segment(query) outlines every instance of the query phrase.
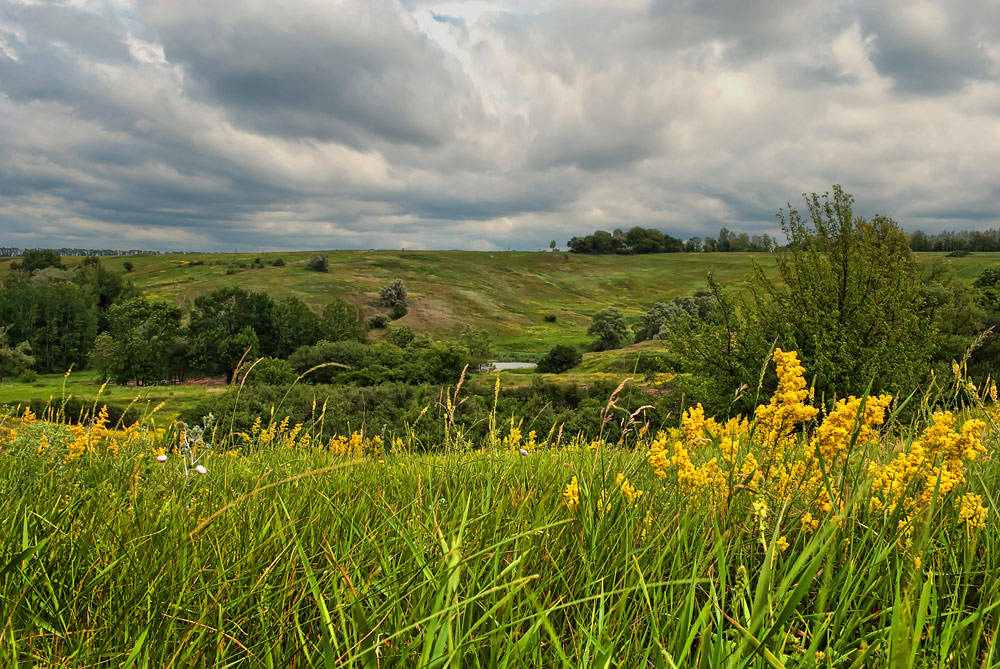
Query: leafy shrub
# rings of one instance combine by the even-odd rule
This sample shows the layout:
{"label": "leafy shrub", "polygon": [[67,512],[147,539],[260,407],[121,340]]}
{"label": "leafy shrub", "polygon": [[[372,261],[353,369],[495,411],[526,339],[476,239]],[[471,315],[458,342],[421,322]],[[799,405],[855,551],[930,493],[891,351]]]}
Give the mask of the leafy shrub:
{"label": "leafy shrub", "polygon": [[557,322],[557,316],[554,314],[546,314],[543,318],[544,321],[549,323],[553,323]]}
{"label": "leafy shrub", "polygon": [[388,328],[387,332],[383,340],[400,348],[405,348],[414,340],[415,336],[411,328],[405,325],[395,325]]}
{"label": "leafy shrub", "polygon": [[307,269],[317,272],[329,272],[329,261],[326,255],[319,254],[314,254],[307,263]]}
{"label": "leafy shrub", "polygon": [[988,268],[983,270],[973,283],[976,288],[984,288],[993,287],[1000,283],[1000,271],[992,268]]}
{"label": "leafy shrub", "polygon": [[25,383],[27,384],[34,383],[38,378],[37,372],[31,369],[28,369],[21,373],[18,379],[21,383]]}
{"label": "leafy shrub", "polygon": [[277,267],[284,267],[285,265],[285,261],[280,257],[270,263],[272,266]]}
{"label": "leafy shrub", "polygon": [[593,345],[594,349],[600,351],[618,348],[627,340],[628,326],[623,313],[615,307],[608,307],[597,312],[593,315],[591,324],[586,334],[597,337]]}
{"label": "leafy shrub", "polygon": [[397,278],[381,289],[380,293],[380,297],[384,306],[389,307],[394,307],[400,303],[405,307],[407,303],[407,290],[402,280]]}
{"label": "leafy shrub", "polygon": [[393,306],[389,316],[390,320],[397,320],[407,315],[408,311],[408,308],[405,302],[398,302]]}
{"label": "leafy shrub", "polygon": [[582,354],[574,347],[560,344],[555,346],[544,356],[538,362],[536,368],[536,372],[543,373],[562,373],[578,365],[582,362]]}
{"label": "leafy shrub", "polygon": [[370,329],[384,329],[388,326],[389,320],[388,316],[380,314],[380,315],[373,316],[368,319],[368,325]]}
{"label": "leafy shrub", "polygon": [[123,263],[123,267],[126,273],[131,272],[134,268],[133,262],[127,261]]}
{"label": "leafy shrub", "polygon": [[963,249],[960,249],[949,252],[945,257],[965,257],[970,255],[970,251]]}
{"label": "leafy shrub", "polygon": [[245,372],[243,373],[246,385],[271,385],[278,386],[292,384],[296,379],[297,375],[288,361],[278,358],[264,357]]}

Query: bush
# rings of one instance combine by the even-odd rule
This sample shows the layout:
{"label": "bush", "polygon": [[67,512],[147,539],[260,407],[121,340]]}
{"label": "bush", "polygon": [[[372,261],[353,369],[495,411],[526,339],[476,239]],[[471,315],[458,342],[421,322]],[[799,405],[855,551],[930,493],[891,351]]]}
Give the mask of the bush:
{"label": "bush", "polygon": [[265,357],[243,373],[246,385],[289,385],[296,380],[297,375],[288,361],[279,358]]}
{"label": "bush", "polygon": [[397,302],[393,307],[389,315],[389,320],[397,320],[407,315],[408,311],[408,308],[405,302]]}
{"label": "bush", "polygon": [[370,329],[384,329],[388,326],[389,320],[388,316],[379,314],[381,315],[372,316],[368,320],[368,324]]}
{"label": "bush", "polygon": [[382,288],[380,292],[380,297],[384,306],[389,307],[394,307],[400,303],[405,307],[407,303],[407,290],[401,279],[394,279],[391,283]]}
{"label": "bush", "polygon": [[555,314],[548,314],[544,316],[543,320],[548,323],[553,323],[557,322],[557,318]]}
{"label": "bush", "polygon": [[405,325],[390,326],[383,340],[400,348],[406,348],[415,337],[414,333],[411,328]]}
{"label": "bush", "polygon": [[21,383],[34,383],[38,378],[37,372],[31,369],[28,369],[21,373],[18,379]]}
{"label": "bush", "polygon": [[134,266],[132,262],[128,261],[127,261],[123,263],[123,267],[126,273],[130,272],[133,270]]}
{"label": "bush", "polygon": [[578,365],[582,362],[582,355],[577,349],[571,346],[559,344],[555,346],[544,356],[538,362],[536,368],[536,372],[541,373],[562,373]]}
{"label": "bush", "polygon": [[969,251],[964,249],[959,249],[951,252],[946,255],[946,257],[965,257],[971,254]]}
{"label": "bush", "polygon": [[272,266],[277,267],[284,267],[285,265],[285,261],[281,258],[279,257],[270,263]]}
{"label": "bush", "polygon": [[626,341],[628,334],[628,326],[623,313],[615,307],[608,307],[595,313],[592,318],[592,322],[587,332],[588,335],[597,337],[597,341],[593,343],[594,350],[601,351],[618,348]]}
{"label": "bush", "polygon": [[329,272],[329,261],[326,255],[316,254],[311,257],[307,263],[307,269],[318,272]]}

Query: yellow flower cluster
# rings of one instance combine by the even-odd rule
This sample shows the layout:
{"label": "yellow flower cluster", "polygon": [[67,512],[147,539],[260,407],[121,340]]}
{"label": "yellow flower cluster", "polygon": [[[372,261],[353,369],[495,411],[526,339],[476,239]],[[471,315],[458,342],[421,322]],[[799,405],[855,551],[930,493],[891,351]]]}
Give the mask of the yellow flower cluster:
{"label": "yellow flower cluster", "polygon": [[778,386],[768,405],[758,406],[755,411],[755,436],[764,462],[780,458],[790,444],[794,442],[793,432],[798,425],[814,418],[818,412],[816,408],[804,403],[809,395],[804,377],[805,368],[799,363],[796,351],[786,352],[779,348],[773,354],[778,377]]}
{"label": "yellow flower cluster", "polygon": [[106,406],[102,406],[97,416],[91,425],[74,424],[69,426],[74,440],[68,445],[66,460],[71,461],[80,457],[87,453],[96,451],[98,445],[107,433],[108,413]]}
{"label": "yellow flower cluster", "polygon": [[327,444],[327,450],[336,455],[356,457],[367,455],[381,455],[385,452],[382,438],[378,435],[367,437],[361,432],[355,431],[349,436],[338,435],[331,438]]}
{"label": "yellow flower cluster", "polygon": [[562,494],[564,502],[571,511],[575,511],[579,509],[579,491],[578,478],[574,475],[569,484],[566,485]]}
{"label": "yellow flower cluster", "polygon": [[[768,507],[789,509],[786,517],[797,520],[803,532],[814,533],[833,511],[841,510],[853,492],[844,477],[852,462],[863,461],[880,442],[880,431],[894,399],[888,395],[841,398],[811,431],[806,427],[820,412],[810,404],[810,395],[796,351],[774,350],[779,387],[766,405],[757,406],[752,420],[734,419],[722,425],[707,417],[700,404],[683,412],[679,429],[659,432],[650,444],[645,456],[656,477],[668,484],[673,483],[692,506],[713,508],[726,514],[738,491],[755,494],[753,507],[754,523],[764,527]],[[933,422],[911,446],[888,464],[870,464],[873,487],[869,504],[872,510],[900,508],[904,517],[899,529],[904,533],[912,531],[912,521],[918,511],[927,508],[936,493],[942,499],[965,483],[965,466],[985,451],[980,438],[985,422],[971,419],[959,427],[953,413],[935,413]],[[972,530],[984,527],[987,510],[979,496],[968,494],[959,500],[959,520]]]}
{"label": "yellow flower cluster", "polygon": [[616,478],[616,485],[625,499],[628,506],[632,506],[643,494],[643,490],[638,490],[624,475],[619,473]]}
{"label": "yellow flower cluster", "polygon": [[303,425],[299,423],[291,427],[288,415],[279,422],[272,420],[266,428],[262,428],[261,418],[257,416],[249,433],[245,432],[239,434],[244,446],[252,445],[272,448],[303,449],[309,448],[312,444],[312,439],[309,433],[303,431]]}
{"label": "yellow flower cluster", "polygon": [[[950,412],[938,412],[933,415],[933,423],[922,432],[920,439],[911,443],[908,451],[898,454],[894,460],[886,465],[872,464],[868,471],[874,478],[870,505],[873,511],[900,509],[906,516],[900,522],[900,529],[906,533],[911,527],[913,518],[919,510],[928,508],[935,498],[942,499],[965,482],[965,463],[973,461],[986,451],[979,438],[986,422],[977,419],[965,421],[960,430],[956,430],[956,417]],[[974,529],[984,525],[986,509],[979,506],[981,499],[975,495],[967,495],[961,499],[961,519]]]}
{"label": "yellow flower cluster", "polygon": [[[615,481],[615,485],[624,499],[627,506],[631,507],[644,493],[633,485],[623,474],[617,473]],[[580,506],[579,487],[578,476],[573,476],[571,480],[564,488],[562,493],[563,501],[571,511],[577,511]],[[603,512],[611,511],[612,503],[608,499],[606,490],[601,493],[596,507]],[[646,521],[651,517],[647,510]]]}

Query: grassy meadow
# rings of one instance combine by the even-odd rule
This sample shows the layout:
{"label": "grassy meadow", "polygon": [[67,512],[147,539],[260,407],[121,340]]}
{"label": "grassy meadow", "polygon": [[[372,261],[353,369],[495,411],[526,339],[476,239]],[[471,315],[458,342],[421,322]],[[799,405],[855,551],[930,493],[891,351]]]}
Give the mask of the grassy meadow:
{"label": "grassy meadow", "polygon": [[[471,443],[454,424],[436,455],[415,454],[411,436],[342,435],[321,443],[310,438],[314,425],[292,425],[272,415],[246,434],[228,433],[224,415],[206,430],[172,424],[157,413],[125,430],[104,420],[99,409],[83,424],[63,425],[59,416],[6,415],[0,424],[0,568],[0,660],[5,666],[714,667],[990,667],[1000,665],[1000,533],[996,494],[1000,480],[996,402],[958,377],[936,390],[968,408],[957,412],[933,412],[934,398],[926,394],[912,423],[897,422],[901,401],[885,397],[848,398],[826,415],[812,407],[797,358],[780,350],[774,355],[780,390],[748,420],[714,421],[693,407],[667,430],[653,434],[641,413],[621,414],[610,396],[605,415],[625,427],[621,441],[526,433],[494,415],[488,439]],[[460,388],[451,401],[426,419],[449,421],[448,407],[462,400]]]}
{"label": "grassy meadow", "polygon": [[[379,303],[378,291],[395,278],[403,279],[409,293],[409,314],[398,322],[442,338],[456,333],[467,323],[491,332],[500,359],[536,359],[558,343],[589,344],[586,332],[592,313],[613,304],[632,317],[639,317],[653,302],[691,294],[703,286],[709,269],[725,282],[736,282],[751,271],[751,254],[666,254],[635,256],[601,256],[532,252],[403,251],[323,251],[330,259],[329,273],[309,272],[304,265],[314,252],[242,254],[185,254],[102,259],[104,264],[114,270],[127,260],[135,266],[127,276],[145,293],[162,296],[178,304],[219,287],[235,285],[271,294],[275,299],[293,295],[318,308],[334,297],[342,297],[363,305],[370,314],[387,312]],[[257,257],[265,264],[262,270],[249,267]],[[758,255],[764,266],[773,264],[767,254]],[[558,321],[548,324],[542,318],[554,313]],[[279,257],[286,263],[283,267],[269,265]],[[0,279],[9,262],[0,263]],[[71,266],[79,259],[66,258]]]}
{"label": "grassy meadow", "polygon": [[[617,306],[633,321],[655,302],[691,294],[704,286],[709,270],[727,285],[736,286],[749,275],[754,259],[773,272],[773,259],[767,254],[728,253],[603,256],[540,252],[380,251],[324,251],[331,261],[329,273],[309,272],[304,265],[315,252],[150,255],[102,259],[112,270],[129,261],[135,268],[126,276],[146,294],[162,296],[178,305],[217,288],[235,285],[266,292],[277,298],[296,296],[317,308],[333,297],[343,297],[363,305],[369,314],[384,313],[378,298],[379,289],[395,278],[402,278],[409,291],[409,314],[397,322],[439,338],[450,338],[468,323],[491,333],[496,360],[536,360],[557,343],[586,347],[592,339],[585,334],[593,313],[607,306]],[[669,383],[670,375],[658,374],[646,378],[634,372],[641,357],[656,356],[657,343],[646,342],[613,351],[584,354],[583,365],[563,375],[547,375],[551,380],[587,386],[599,380],[619,380],[631,376],[652,389]],[[92,399],[101,385],[92,372],[75,370],[66,380],[62,374],[44,375],[29,385],[10,378],[0,385],[0,405],[73,396]],[[208,393],[223,391],[215,379],[190,385],[106,388],[108,399],[156,404],[166,402],[165,410],[173,416]],[[986,267],[1000,268],[1000,253],[977,253],[957,258],[945,258],[945,254],[917,254],[923,263],[941,259],[954,266],[959,276],[971,283]],[[533,375],[530,369],[501,372],[505,387],[529,384]],[[9,269],[10,261],[0,261],[0,280]],[[264,264],[263,270],[250,268],[258,257]],[[64,262],[73,267],[81,259],[67,257]],[[557,316],[555,324],[543,320],[549,313]],[[270,265],[280,257],[285,266]]]}
{"label": "grassy meadow", "polygon": [[[466,323],[490,331],[499,359],[535,360],[559,343],[585,346],[591,342],[586,333],[592,314],[608,306],[616,306],[634,320],[656,302],[689,295],[704,287],[709,270],[724,284],[737,287],[750,273],[755,259],[769,272],[774,272],[774,260],[766,253],[681,253],[617,256],[538,252],[382,251],[323,251],[330,261],[329,273],[309,272],[304,265],[315,252],[215,254],[179,254],[102,259],[112,270],[127,261],[135,266],[127,276],[146,294],[160,295],[178,305],[217,288],[233,285],[266,292],[276,298],[295,296],[318,308],[334,297],[342,297],[362,305],[371,314],[387,312],[379,303],[379,290],[395,278],[403,279],[409,293],[409,314],[398,322],[441,338],[456,334]],[[970,283],[987,267],[1000,268],[1000,253],[978,253],[959,258],[945,258]],[[924,262],[944,258],[944,254],[917,254]],[[0,262],[0,279],[7,270],[9,260]],[[265,266],[261,269],[250,268],[257,257]],[[557,315],[555,324],[543,321],[547,314]],[[73,265],[80,259],[68,257],[64,262]],[[280,258],[285,266],[269,264]]]}

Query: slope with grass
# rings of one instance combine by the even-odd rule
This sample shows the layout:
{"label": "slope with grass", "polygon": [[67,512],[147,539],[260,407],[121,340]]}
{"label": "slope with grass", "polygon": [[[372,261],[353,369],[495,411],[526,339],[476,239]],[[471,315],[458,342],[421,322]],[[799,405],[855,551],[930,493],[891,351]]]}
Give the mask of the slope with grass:
{"label": "slope with grass", "polygon": [[[326,273],[308,271],[305,264],[314,252],[247,254],[195,254],[128,257],[135,269],[127,276],[146,293],[163,296],[179,305],[215,288],[234,285],[265,291],[277,298],[294,295],[317,307],[336,295],[363,305],[369,314],[388,312],[379,303],[378,290],[395,278],[403,279],[409,291],[410,313],[400,321],[418,332],[427,332],[438,338],[452,335],[468,324],[491,331],[501,357],[536,359],[556,343],[586,344],[589,340],[585,333],[592,313],[613,304],[635,318],[656,301],[686,295],[705,285],[707,270],[727,282],[736,282],[751,270],[751,254],[673,254],[634,256],[585,256],[558,253],[435,251],[327,251],[331,269]],[[127,259],[105,258],[103,262],[114,269]],[[263,261],[263,269],[250,268],[256,257]],[[554,324],[543,321],[548,314],[557,316]],[[765,254],[760,261],[770,268],[771,262]],[[285,266],[270,265],[280,257]],[[1,276],[8,263],[0,263]]]}
{"label": "slope with grass", "polygon": [[[147,294],[163,296],[178,305],[219,287],[235,285],[267,292],[275,297],[296,296],[317,307],[334,297],[342,297],[363,305],[369,314],[387,312],[379,303],[378,290],[393,279],[402,278],[410,293],[410,312],[400,322],[439,338],[452,335],[468,324],[491,332],[500,358],[536,359],[557,343],[584,345],[590,342],[585,333],[593,313],[607,306],[618,306],[633,320],[655,302],[688,295],[705,286],[708,271],[725,284],[737,287],[751,271],[754,258],[773,275],[774,264],[770,255],[737,253],[600,256],[540,252],[380,251],[326,251],[331,271],[322,274],[305,269],[312,251],[250,254],[179,254],[101,259],[108,267],[117,268],[127,260],[135,265],[128,277]],[[947,259],[964,279],[972,281],[986,266],[1000,268],[1000,254],[983,253]],[[0,262],[0,279],[8,271],[9,260]],[[944,254],[920,254],[922,259],[942,258]],[[264,268],[254,269],[251,265],[259,257]],[[549,314],[557,316],[555,324],[543,320]],[[280,257],[285,266],[271,265]],[[71,265],[80,259],[66,258]]]}

